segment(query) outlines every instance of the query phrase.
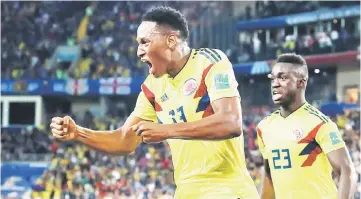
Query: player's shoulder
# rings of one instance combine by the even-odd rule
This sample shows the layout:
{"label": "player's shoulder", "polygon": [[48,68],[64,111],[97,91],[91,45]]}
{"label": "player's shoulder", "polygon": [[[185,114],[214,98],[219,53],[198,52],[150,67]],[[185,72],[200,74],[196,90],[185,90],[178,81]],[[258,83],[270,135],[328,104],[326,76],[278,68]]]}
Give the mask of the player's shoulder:
{"label": "player's shoulder", "polygon": [[[333,132],[338,131],[338,128],[336,123],[332,121],[329,117],[324,114],[319,110],[315,107],[309,104],[307,104],[304,108],[305,111],[308,119],[305,119],[305,123],[311,126],[319,126],[320,124],[320,128],[323,129],[321,132]],[[322,135],[322,133],[318,133],[318,135]]]}
{"label": "player's shoulder", "polygon": [[307,103],[303,108],[306,114],[311,121],[316,121],[317,123],[321,123],[331,125],[335,124],[334,123],[329,117],[324,114],[319,110],[315,107],[310,104]]}
{"label": "player's shoulder", "polygon": [[228,60],[228,57],[226,56],[224,52],[218,49],[208,48],[201,48],[197,49],[194,49],[195,53],[193,58],[203,61],[205,63],[211,64],[215,64],[222,61],[227,60]]}
{"label": "player's shoulder", "polygon": [[265,117],[259,122],[257,126],[259,127],[257,128],[264,128],[266,127],[275,119],[280,116],[280,109],[278,109],[276,110]]}

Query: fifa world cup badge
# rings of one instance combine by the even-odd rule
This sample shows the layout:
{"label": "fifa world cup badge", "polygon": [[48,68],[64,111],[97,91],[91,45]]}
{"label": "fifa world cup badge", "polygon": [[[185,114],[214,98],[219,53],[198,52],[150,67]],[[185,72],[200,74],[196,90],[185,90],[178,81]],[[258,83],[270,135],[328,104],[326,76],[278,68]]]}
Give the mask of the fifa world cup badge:
{"label": "fifa world cup badge", "polygon": [[303,135],[303,131],[300,129],[295,129],[293,132],[294,137],[296,141],[298,141],[302,139]]}
{"label": "fifa world cup badge", "polygon": [[197,87],[197,83],[195,79],[193,78],[186,80],[183,86],[183,94],[186,96],[188,96],[194,93]]}

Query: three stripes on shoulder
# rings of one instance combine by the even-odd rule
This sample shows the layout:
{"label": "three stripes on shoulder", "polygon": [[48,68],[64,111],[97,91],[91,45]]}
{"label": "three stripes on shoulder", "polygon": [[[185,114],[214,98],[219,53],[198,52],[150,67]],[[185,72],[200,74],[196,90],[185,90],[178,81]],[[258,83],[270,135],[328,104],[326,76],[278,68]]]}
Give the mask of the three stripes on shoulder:
{"label": "three stripes on shoulder", "polygon": [[213,64],[218,62],[222,60],[222,57],[216,50],[207,48],[200,48],[202,49],[197,49],[195,54],[199,53],[199,54],[204,56],[213,63]]}

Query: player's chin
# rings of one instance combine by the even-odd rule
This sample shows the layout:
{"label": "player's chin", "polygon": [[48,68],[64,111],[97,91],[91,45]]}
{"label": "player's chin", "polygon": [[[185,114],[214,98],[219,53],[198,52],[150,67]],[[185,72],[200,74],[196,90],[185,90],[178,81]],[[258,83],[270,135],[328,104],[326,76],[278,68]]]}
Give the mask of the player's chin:
{"label": "player's chin", "polygon": [[152,71],[152,73],[151,73],[155,78],[159,78],[163,76],[165,73],[160,72],[156,71]]}
{"label": "player's chin", "polygon": [[156,73],[152,73],[153,77],[158,78],[160,78],[162,75]]}
{"label": "player's chin", "polygon": [[278,101],[273,100],[273,103],[276,105],[280,105],[281,103],[282,102]]}

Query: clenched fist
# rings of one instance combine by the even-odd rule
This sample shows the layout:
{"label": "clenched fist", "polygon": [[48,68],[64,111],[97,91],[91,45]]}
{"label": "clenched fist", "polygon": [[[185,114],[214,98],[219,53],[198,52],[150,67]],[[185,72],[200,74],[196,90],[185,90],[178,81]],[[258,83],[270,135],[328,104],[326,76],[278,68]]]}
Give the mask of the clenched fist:
{"label": "clenched fist", "polygon": [[50,125],[53,136],[58,139],[63,140],[72,140],[76,138],[77,136],[76,128],[76,124],[73,119],[69,116],[64,116],[66,117],[56,117],[52,118],[52,122]]}
{"label": "clenched fist", "polygon": [[146,121],[142,121],[137,124],[132,126],[131,129],[135,132],[137,136],[141,136],[144,143],[158,143],[163,141],[167,139],[168,138],[170,129],[163,125],[151,122]]}

